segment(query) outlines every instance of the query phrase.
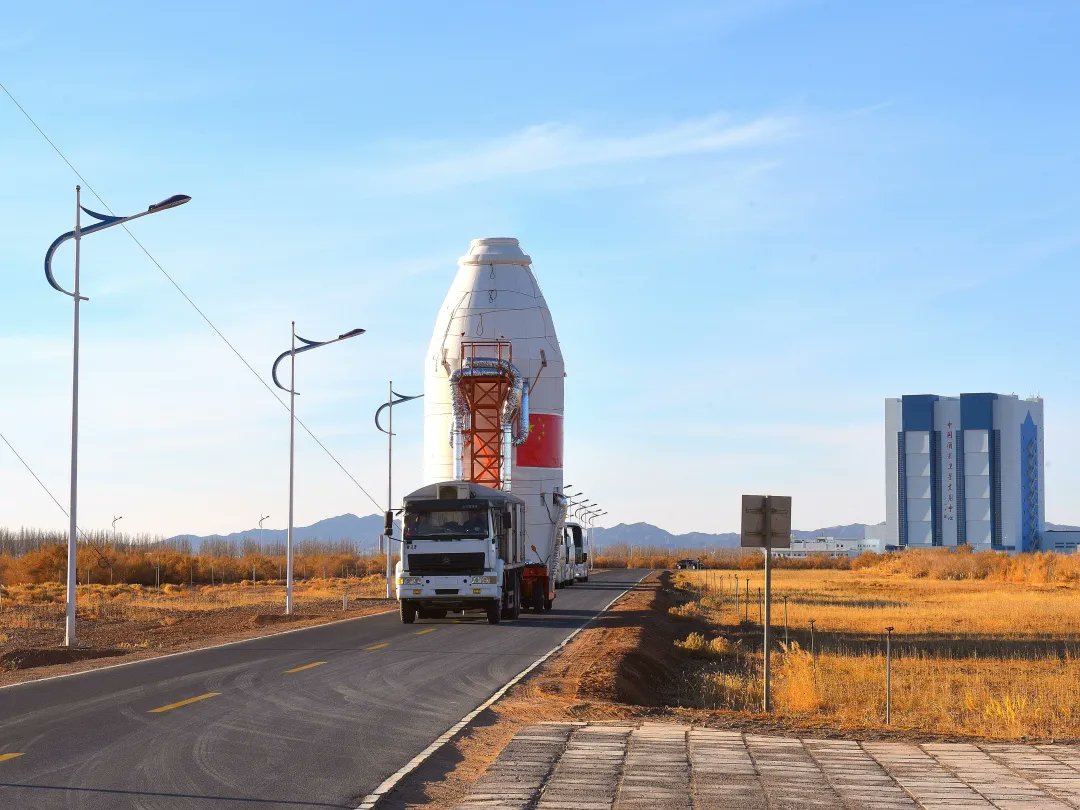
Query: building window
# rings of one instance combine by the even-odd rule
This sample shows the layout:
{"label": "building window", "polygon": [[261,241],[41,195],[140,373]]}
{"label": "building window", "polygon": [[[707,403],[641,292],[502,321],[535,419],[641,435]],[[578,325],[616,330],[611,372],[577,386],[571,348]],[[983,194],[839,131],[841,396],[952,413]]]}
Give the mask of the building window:
{"label": "building window", "polygon": [[1001,549],[1003,544],[1001,473],[1001,445],[1000,430],[991,430],[989,434],[991,501],[991,547]]}
{"label": "building window", "polygon": [[907,497],[906,492],[906,444],[904,431],[900,431],[897,435],[898,455],[897,471],[898,479],[898,542],[900,546],[906,546],[908,542],[908,526],[906,508]]}
{"label": "building window", "polygon": [[943,546],[942,514],[942,497],[941,450],[940,431],[931,431],[930,436],[931,483],[931,516],[932,546]]}

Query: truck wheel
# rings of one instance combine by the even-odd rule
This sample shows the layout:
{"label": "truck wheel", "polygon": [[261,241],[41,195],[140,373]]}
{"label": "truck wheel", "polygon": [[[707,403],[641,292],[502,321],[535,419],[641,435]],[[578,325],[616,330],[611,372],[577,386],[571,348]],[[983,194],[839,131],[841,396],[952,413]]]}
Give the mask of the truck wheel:
{"label": "truck wheel", "polygon": [[537,613],[544,611],[544,598],[542,590],[538,584],[534,583],[532,591],[532,609]]}
{"label": "truck wheel", "polygon": [[499,600],[492,600],[487,606],[486,611],[488,623],[492,625],[499,624],[501,617],[501,605]]}
{"label": "truck wheel", "polygon": [[544,599],[543,605],[546,612],[552,610],[553,600],[549,599]]}
{"label": "truck wheel", "polygon": [[521,588],[522,584],[519,576],[515,580],[515,584],[508,618],[512,620],[518,620],[521,613],[522,599]]}
{"label": "truck wheel", "polygon": [[401,622],[405,624],[411,624],[415,622],[417,615],[417,608],[414,603],[403,600],[400,603],[400,612]]}

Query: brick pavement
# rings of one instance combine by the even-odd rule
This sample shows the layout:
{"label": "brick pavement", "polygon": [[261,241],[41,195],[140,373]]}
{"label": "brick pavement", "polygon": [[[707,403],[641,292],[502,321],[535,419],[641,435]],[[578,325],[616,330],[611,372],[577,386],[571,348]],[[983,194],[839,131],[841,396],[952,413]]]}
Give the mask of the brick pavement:
{"label": "brick pavement", "polygon": [[848,741],[763,736],[670,723],[544,723],[520,731],[457,807],[462,810],[691,810],[730,808],[742,810],[911,810],[928,807],[943,810],[1080,810],[1080,746],[997,743],[965,744]]}

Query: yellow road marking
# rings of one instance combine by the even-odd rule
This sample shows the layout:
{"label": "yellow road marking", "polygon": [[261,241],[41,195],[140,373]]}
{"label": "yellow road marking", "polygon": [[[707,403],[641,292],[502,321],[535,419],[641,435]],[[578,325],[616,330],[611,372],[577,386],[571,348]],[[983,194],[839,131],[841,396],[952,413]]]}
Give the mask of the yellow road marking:
{"label": "yellow road marking", "polygon": [[414,634],[418,635],[422,635],[427,634],[433,632],[438,628],[434,628],[423,629],[425,630],[418,631]]}
{"label": "yellow road marking", "polygon": [[293,668],[285,671],[285,674],[289,674],[306,670],[325,664],[329,662],[323,661],[319,661],[304,665]]}
{"label": "yellow road marking", "polygon": [[0,762],[1,762],[17,758],[23,756],[24,754],[20,752],[13,752],[9,753],[0,754]]}
{"label": "yellow road marking", "polygon": [[382,643],[371,645],[365,648],[367,650],[376,650],[384,648],[389,646],[389,642],[384,642],[386,643]]}
{"label": "yellow road marking", "polygon": [[220,695],[222,693],[216,692],[211,692],[159,707],[148,711],[148,713],[162,713]]}

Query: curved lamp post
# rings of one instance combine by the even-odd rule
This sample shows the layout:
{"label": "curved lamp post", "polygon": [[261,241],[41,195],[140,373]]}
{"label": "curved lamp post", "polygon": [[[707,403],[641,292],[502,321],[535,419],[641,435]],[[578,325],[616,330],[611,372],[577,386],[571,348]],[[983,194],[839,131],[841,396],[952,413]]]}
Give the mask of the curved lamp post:
{"label": "curved lamp post", "polygon": [[[392,478],[393,422],[392,418],[393,406],[417,399],[422,398],[424,394],[418,395],[403,395],[393,390],[393,384],[391,380],[389,384],[390,399],[376,410],[374,418],[376,428],[388,436],[388,483],[387,508],[388,512],[393,512],[392,485]],[[386,595],[389,600],[394,595],[391,541],[392,522],[388,522],[386,528]],[[389,409],[388,428],[384,429],[380,422],[380,415],[384,409]]]}
{"label": "curved lamp post", "polygon": [[[77,572],[77,490],[80,316],[80,303],[90,299],[81,295],[80,280],[80,241],[85,236],[154,213],[185,204],[192,199],[186,195],[175,195],[148,207],[146,211],[124,217],[101,214],[81,206],[81,186],[76,186],[75,228],[54,240],[48,249],[44,261],[44,268],[47,281],[56,290],[72,298],[74,302],[73,325],[72,401],[69,524],[67,558],[66,612],[64,645],[70,647],[76,645],[75,628]],[[69,239],[74,239],[74,291],[68,291],[57,282],[52,272],[52,262],[57,249]],[[81,227],[81,216],[84,212],[99,222],[85,228]]]}
{"label": "curved lamp post", "polygon": [[[295,320],[291,324],[291,334],[292,342],[291,349],[279,354],[272,367],[272,379],[276,386],[290,394],[289,473],[288,522],[286,557],[286,598],[285,615],[293,615],[293,549],[294,494],[295,426],[295,358],[297,354],[364,334],[366,330],[358,328],[346,332],[331,340],[325,341],[311,341],[298,336],[295,330]],[[282,385],[277,376],[278,366],[285,357],[290,357],[290,384],[288,388]],[[304,344],[299,349],[296,345],[297,340]]]}
{"label": "curved lamp post", "polygon": [[592,535],[595,520],[600,516],[608,513],[598,506],[585,513],[585,520],[588,530],[587,534],[589,541],[589,567],[591,571],[594,567],[594,547]]}

